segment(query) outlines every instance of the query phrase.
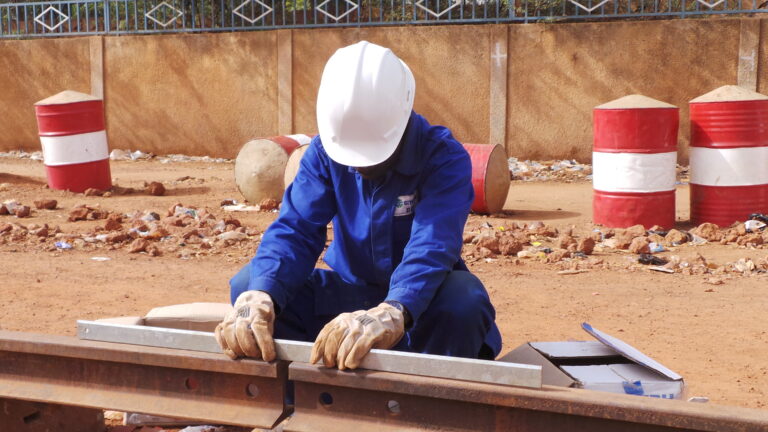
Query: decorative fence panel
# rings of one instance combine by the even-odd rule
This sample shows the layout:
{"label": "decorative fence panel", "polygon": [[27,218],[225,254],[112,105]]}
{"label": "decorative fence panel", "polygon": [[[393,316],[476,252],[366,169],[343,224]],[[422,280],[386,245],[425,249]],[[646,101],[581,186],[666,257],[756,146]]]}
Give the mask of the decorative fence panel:
{"label": "decorative fence panel", "polygon": [[54,1],[0,3],[0,38],[18,38],[100,34],[126,34],[229,31],[286,28],[395,25],[416,25],[474,23],[556,22],[631,18],[639,19],[699,17],[710,15],[764,13],[768,1],[754,0],[70,0]]}

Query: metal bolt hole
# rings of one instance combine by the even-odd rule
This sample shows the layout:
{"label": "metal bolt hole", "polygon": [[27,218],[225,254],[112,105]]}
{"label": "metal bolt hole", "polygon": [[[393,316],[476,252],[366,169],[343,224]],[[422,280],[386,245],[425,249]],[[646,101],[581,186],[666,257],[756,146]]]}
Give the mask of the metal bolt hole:
{"label": "metal bolt hole", "polygon": [[320,394],[319,399],[320,404],[326,407],[332,406],[333,402],[333,398],[331,394],[326,392],[324,392]]}
{"label": "metal bolt hole", "polygon": [[197,379],[190,377],[189,377],[185,379],[184,385],[187,390],[194,391],[198,389],[199,387],[199,383]]}
{"label": "metal bolt hole", "polygon": [[394,414],[398,414],[401,412],[400,403],[395,400],[389,400],[387,403],[387,408],[390,413]]}
{"label": "metal bolt hole", "polygon": [[246,393],[249,397],[254,398],[258,397],[259,393],[259,389],[257,385],[252,383],[251,383],[247,385],[246,389]]}

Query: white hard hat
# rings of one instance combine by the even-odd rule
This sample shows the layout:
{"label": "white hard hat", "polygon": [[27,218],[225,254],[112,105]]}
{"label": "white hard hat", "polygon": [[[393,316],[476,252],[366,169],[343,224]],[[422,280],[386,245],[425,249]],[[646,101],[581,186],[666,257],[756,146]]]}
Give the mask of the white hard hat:
{"label": "white hard hat", "polygon": [[324,147],[329,157],[340,164],[355,167],[365,167],[378,164],[388,159],[394,152],[406,128],[413,107],[415,84],[411,70],[391,50],[365,41],[337,50],[328,61],[323,72],[318,94],[317,107],[318,130]]}

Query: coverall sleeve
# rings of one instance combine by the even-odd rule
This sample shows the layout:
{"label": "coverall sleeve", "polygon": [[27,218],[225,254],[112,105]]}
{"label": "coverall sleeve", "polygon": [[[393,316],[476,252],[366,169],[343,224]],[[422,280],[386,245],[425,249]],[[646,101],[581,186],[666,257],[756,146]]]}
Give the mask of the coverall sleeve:
{"label": "coverall sleeve", "polygon": [[269,227],[265,233],[256,255],[250,263],[251,271],[248,290],[260,290],[269,293],[280,309],[284,309],[299,287],[308,279],[323,248],[327,237],[326,228],[336,213],[336,200],[331,180],[329,161],[316,137],[301,160],[300,167],[294,180],[285,192],[279,217]]}
{"label": "coverall sleeve", "polygon": [[460,147],[440,152],[432,171],[420,189],[420,200],[415,209],[410,238],[405,248],[402,261],[392,274],[387,300],[394,300],[403,304],[416,322],[432,300],[438,288],[459,259],[463,242],[463,231],[474,196],[471,180],[471,162],[468,154]]}

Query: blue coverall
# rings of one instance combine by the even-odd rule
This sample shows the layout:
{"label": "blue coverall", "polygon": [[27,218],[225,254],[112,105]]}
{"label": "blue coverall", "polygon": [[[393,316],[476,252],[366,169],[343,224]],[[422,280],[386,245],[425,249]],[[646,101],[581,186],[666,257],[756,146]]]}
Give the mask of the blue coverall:
{"label": "blue coverall", "polygon": [[[266,230],[255,258],[230,280],[232,303],[245,290],[261,290],[271,294],[279,312],[275,322],[274,337],[312,342],[325,324],[341,313],[370,308],[386,300],[394,300],[404,304],[414,321],[395,349],[415,352],[473,358],[494,358],[501,350],[501,337],[495,322],[495,311],[481,282],[470,273],[460,257],[463,230],[473,198],[470,157],[445,126],[432,126],[420,115],[412,112],[398,158],[385,176],[377,181],[366,180],[353,168],[336,163],[326,154],[319,136],[314,138],[303,157],[296,177],[285,193],[279,218]],[[333,270],[314,269],[315,264],[325,245],[328,225],[332,220],[334,237],[323,259]]]}

